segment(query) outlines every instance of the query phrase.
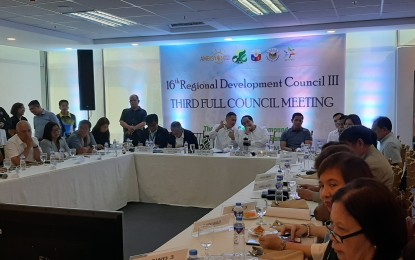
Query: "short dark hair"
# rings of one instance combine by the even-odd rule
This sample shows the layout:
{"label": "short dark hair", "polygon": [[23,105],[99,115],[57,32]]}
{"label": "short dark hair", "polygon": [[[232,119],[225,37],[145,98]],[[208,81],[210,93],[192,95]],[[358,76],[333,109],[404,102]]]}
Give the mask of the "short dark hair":
{"label": "short dark hair", "polygon": [[374,135],[372,130],[364,126],[360,125],[355,125],[357,126],[350,127],[344,130],[341,134],[338,141],[347,143],[356,144],[358,140],[358,139],[362,139],[364,143],[364,144],[369,145],[374,143],[373,140]]}
{"label": "short dark hair", "polygon": [[91,129],[91,122],[87,120],[81,120],[78,125],[78,129],[79,128],[83,125],[88,125],[89,129]]}
{"label": "short dark hair", "polygon": [[296,116],[301,116],[303,120],[304,118],[303,114],[302,114],[298,112],[297,112],[293,114],[291,120],[292,122]]}
{"label": "short dark hair", "polygon": [[242,125],[243,120],[245,117],[249,119],[250,121],[254,121],[253,120],[252,116],[248,115],[244,115],[241,119],[241,123]]}
{"label": "short dark hair", "polygon": [[40,104],[38,100],[34,100],[30,101],[28,105],[29,107],[32,106],[40,107]]}
{"label": "short dark hair", "polygon": [[18,102],[19,103],[14,103],[11,108],[10,112],[13,116],[17,116],[17,113],[20,108],[24,107],[24,105],[23,104]]}
{"label": "short dark hair", "polygon": [[382,116],[379,117],[375,119],[373,124],[377,126],[377,127],[382,129],[385,128],[390,132],[391,130],[392,132],[392,125],[391,121],[388,117]]}
{"label": "short dark hair", "polygon": [[62,103],[67,103],[69,106],[69,104],[68,100],[63,99],[59,101],[59,105],[60,107]]}
{"label": "short dark hair", "polygon": [[344,117],[344,114],[339,112],[338,112],[334,114],[333,117],[334,118],[339,115],[342,117],[343,115]]}
{"label": "short dark hair", "polygon": [[[60,129],[60,127],[57,123],[53,122],[49,121],[51,122],[49,122],[45,125],[43,134],[42,139],[48,139],[46,140],[52,141],[52,129],[54,126],[58,126]],[[60,137],[60,135],[58,138],[59,141]]]}
{"label": "short dark hair", "polygon": [[360,178],[351,182],[344,187],[337,191],[333,197],[333,202],[342,203],[347,212],[358,222],[362,229],[365,236],[376,248],[374,259],[398,259],[403,248],[407,241],[407,230],[404,212],[392,193],[385,185],[374,179],[366,178]]}
{"label": "short dark hair", "polygon": [[158,123],[158,116],[155,114],[150,114],[148,115],[147,115],[146,119],[146,123],[147,125],[153,122]]}
{"label": "short dark hair", "polygon": [[319,170],[320,166],[324,159],[325,159],[329,156],[335,153],[342,152],[349,152],[352,154],[354,154],[353,150],[348,146],[344,144],[337,142],[332,141],[323,145],[321,153],[318,156],[315,160],[315,166],[314,164],[315,169]]}
{"label": "short dark hair", "polygon": [[237,117],[235,116],[237,115],[233,112],[229,112],[226,114],[226,118],[233,116]]}
{"label": "short dark hair", "polygon": [[350,151],[343,151],[332,154],[327,157],[323,160],[319,166],[317,173],[319,178],[327,171],[331,169],[338,169],[342,176],[345,183],[348,183],[355,179],[364,177],[373,178],[373,175],[367,163],[361,158],[355,155]]}
{"label": "short dark hair", "polygon": [[355,114],[350,114],[345,117],[345,122],[348,118],[349,119],[353,122],[354,125],[362,125],[361,120],[359,116]]}
{"label": "short dark hair", "polygon": [[181,123],[177,121],[173,121],[171,124],[170,128],[172,128],[170,129],[174,128],[182,129]]}

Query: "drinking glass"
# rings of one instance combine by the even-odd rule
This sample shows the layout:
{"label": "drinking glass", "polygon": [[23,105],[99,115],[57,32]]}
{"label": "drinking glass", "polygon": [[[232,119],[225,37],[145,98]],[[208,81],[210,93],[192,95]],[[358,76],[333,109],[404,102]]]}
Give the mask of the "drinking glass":
{"label": "drinking glass", "polygon": [[300,166],[300,171],[303,171],[301,172],[305,171],[304,167],[304,163],[305,157],[304,153],[298,153],[298,162]]}
{"label": "drinking glass", "polygon": [[73,159],[75,157],[76,153],[76,148],[72,148],[71,150],[70,148],[70,155]]}
{"label": "drinking glass", "polygon": [[268,201],[263,199],[261,199],[256,202],[256,206],[255,208],[258,215],[260,219],[258,223],[256,224],[261,225],[266,225],[266,224],[263,220],[263,218],[266,213],[268,206]]}
{"label": "drinking glass", "polygon": [[190,152],[193,153],[195,152],[195,144],[190,144]]}
{"label": "drinking glass", "polygon": [[92,146],[93,147],[92,154],[96,154],[97,151],[96,146],[98,145],[92,145]]}
{"label": "drinking glass", "polygon": [[42,153],[41,152],[40,159],[42,162],[42,164],[45,164],[45,162],[47,159],[47,153]]}
{"label": "drinking glass", "polygon": [[56,169],[57,161],[56,157],[54,153],[51,153],[50,156],[50,162],[52,169]]}
{"label": "drinking glass", "polygon": [[290,179],[290,172],[291,168],[290,159],[288,159],[284,161],[284,169],[286,174],[285,177],[286,179]]}
{"label": "drinking glass", "polygon": [[3,161],[3,165],[6,169],[8,173],[9,171],[9,170],[11,167],[11,159],[7,158],[6,157]]}
{"label": "drinking glass", "polygon": [[288,181],[289,197],[290,200],[293,200],[298,199],[299,195],[298,197],[297,189],[297,185],[296,181],[292,180],[290,181]]}
{"label": "drinking glass", "polygon": [[198,229],[198,239],[202,247],[204,248],[205,252],[205,258],[206,260],[209,256],[208,250],[209,248],[213,243],[213,237],[214,229],[212,225],[201,225]]}

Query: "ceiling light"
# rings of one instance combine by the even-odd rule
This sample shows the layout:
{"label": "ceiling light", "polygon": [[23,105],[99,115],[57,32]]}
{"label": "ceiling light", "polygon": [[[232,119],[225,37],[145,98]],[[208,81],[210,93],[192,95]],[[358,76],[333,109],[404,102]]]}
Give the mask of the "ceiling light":
{"label": "ceiling light", "polygon": [[263,15],[287,12],[286,8],[281,4],[279,0],[227,0],[231,3],[236,6],[243,11],[250,15]]}
{"label": "ceiling light", "polygon": [[17,39],[13,37],[10,37],[6,39],[9,41],[15,41]]}
{"label": "ceiling light", "polygon": [[86,11],[84,12],[65,13],[65,15],[67,15],[73,17],[85,19],[85,20],[112,27],[116,27],[132,25],[136,24],[136,22],[125,19],[105,12],[99,11]]}
{"label": "ceiling light", "polygon": [[139,43],[133,43],[130,45],[135,46],[139,46]]}
{"label": "ceiling light", "polygon": [[230,37],[227,37],[223,39],[226,41],[230,41],[234,40]]}
{"label": "ceiling light", "polygon": [[71,48],[64,48],[67,50],[74,50]]}
{"label": "ceiling light", "polygon": [[336,31],[334,30],[327,30],[327,33],[332,34],[336,33]]}

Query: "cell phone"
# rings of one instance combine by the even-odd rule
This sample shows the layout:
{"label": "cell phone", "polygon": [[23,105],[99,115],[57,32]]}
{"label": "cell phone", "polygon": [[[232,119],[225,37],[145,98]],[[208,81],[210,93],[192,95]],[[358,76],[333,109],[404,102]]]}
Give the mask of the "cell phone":
{"label": "cell phone", "polygon": [[281,234],[280,237],[284,240],[288,242],[299,243],[301,243],[301,238],[297,237],[298,238],[291,239],[291,234],[289,233],[285,233],[287,234]]}
{"label": "cell phone", "polygon": [[246,245],[257,246],[261,245],[260,244],[257,240],[253,239],[249,239],[246,243]]}

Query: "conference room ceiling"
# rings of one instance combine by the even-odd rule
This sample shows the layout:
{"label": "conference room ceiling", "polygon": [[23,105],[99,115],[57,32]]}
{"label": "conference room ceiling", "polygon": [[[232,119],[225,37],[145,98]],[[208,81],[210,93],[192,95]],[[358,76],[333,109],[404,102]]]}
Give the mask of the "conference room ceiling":
{"label": "conference room ceiling", "polygon": [[[274,37],[281,37],[299,34],[320,34],[332,29],[340,33],[352,30],[364,30],[376,28],[415,28],[415,0],[280,0],[287,10],[285,13],[256,16],[249,15],[234,5],[228,0],[35,0],[0,0],[0,45],[7,45],[47,50],[68,47],[78,48],[83,46],[98,47],[126,45],[132,43],[139,43],[143,45],[155,45],[200,42],[221,40],[225,37],[232,37],[236,39],[248,39]],[[69,16],[64,13],[99,10],[133,21],[136,25],[112,28]],[[202,22],[204,25],[190,26],[180,26],[173,28],[172,24]],[[6,41],[6,37],[15,37],[16,41]]]}

